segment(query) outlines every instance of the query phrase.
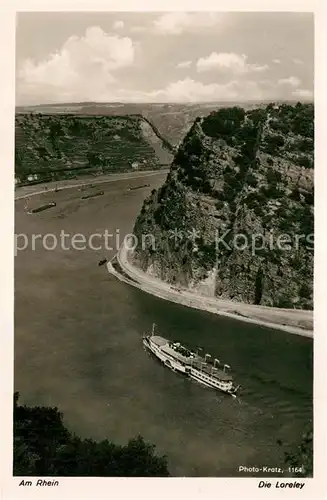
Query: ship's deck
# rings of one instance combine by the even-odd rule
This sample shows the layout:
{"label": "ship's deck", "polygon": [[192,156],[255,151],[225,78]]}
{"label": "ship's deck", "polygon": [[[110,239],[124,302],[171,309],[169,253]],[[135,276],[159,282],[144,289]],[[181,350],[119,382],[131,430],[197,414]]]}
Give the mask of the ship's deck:
{"label": "ship's deck", "polygon": [[186,364],[190,364],[190,357],[186,357],[171,347],[167,344],[162,346],[161,349],[163,352],[173,357],[179,361]]}
{"label": "ship's deck", "polygon": [[205,359],[193,353],[193,357],[188,356],[184,356],[179,352],[169,345],[171,343],[166,339],[159,336],[151,336],[151,341],[157,345],[164,353],[173,357],[180,362],[199,370],[210,376],[214,378],[225,382],[232,381],[233,377],[228,373],[219,368],[213,367],[213,365],[209,363],[205,362]]}
{"label": "ship's deck", "polygon": [[150,337],[152,342],[158,346],[158,347],[162,347],[163,345],[168,344],[169,341],[166,339],[160,336],[155,335]]}

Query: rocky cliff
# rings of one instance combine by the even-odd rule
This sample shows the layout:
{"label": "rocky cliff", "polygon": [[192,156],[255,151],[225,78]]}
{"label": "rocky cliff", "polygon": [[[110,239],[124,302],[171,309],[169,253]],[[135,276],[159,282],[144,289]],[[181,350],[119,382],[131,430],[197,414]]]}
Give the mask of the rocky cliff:
{"label": "rocky cliff", "polygon": [[265,107],[246,111],[239,107],[220,109],[204,118],[197,118],[177,151],[166,181],[160,189],[153,192],[145,202],[133,228],[139,244],[134,254],[134,263],[144,270],[172,284],[185,286],[207,295],[249,303],[285,308],[311,309],[313,305],[313,208],[314,198],[313,175],[314,135],[314,113],[313,104],[269,105]]}

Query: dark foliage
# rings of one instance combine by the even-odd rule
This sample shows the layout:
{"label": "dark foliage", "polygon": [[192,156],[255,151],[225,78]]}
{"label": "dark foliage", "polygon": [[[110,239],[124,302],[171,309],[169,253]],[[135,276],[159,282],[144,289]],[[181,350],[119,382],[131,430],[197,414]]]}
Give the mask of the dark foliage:
{"label": "dark foliage", "polygon": [[131,439],[125,447],[117,445],[107,440],[96,442],[91,439],[82,439],[70,433],[63,424],[62,415],[57,408],[18,406],[18,393],[14,395],[14,475],[37,476],[112,476],[140,477],[151,476],[163,477],[168,476],[167,461],[165,456],[160,457],[155,454],[155,446],[145,442],[141,436]]}
{"label": "dark foliage", "polygon": [[[313,429],[312,422],[310,422],[307,427],[307,428],[303,433],[300,441],[292,450],[284,452],[285,461],[286,465],[295,469],[297,468],[302,469],[298,471],[294,471],[294,476],[305,477],[313,477]],[[281,440],[276,441],[281,446],[285,445]]]}
{"label": "dark foliage", "polygon": [[260,215],[263,210],[262,207],[265,203],[266,202],[266,198],[265,194],[260,191],[255,191],[257,192],[250,193],[244,200],[245,203],[249,208],[254,209],[257,207],[259,210],[259,214],[257,215]]}
{"label": "dark foliage", "polygon": [[273,119],[270,125],[271,128],[282,133],[287,133],[291,130],[295,135],[300,135],[304,137],[313,139],[314,135],[314,108],[313,104],[308,104],[299,103],[295,106],[284,104],[280,105],[277,110],[270,110]]}
{"label": "dark foliage", "polygon": [[265,141],[264,150],[269,154],[273,155],[277,154],[278,150],[284,145],[284,138],[280,135],[270,135],[266,136]]}
{"label": "dark foliage", "polygon": [[198,257],[200,261],[204,268],[211,269],[214,264],[215,264],[217,255],[216,252],[216,246],[215,242],[209,243],[205,243],[202,238],[198,238],[197,243],[199,248]]}
{"label": "dark foliage", "polygon": [[218,210],[221,210],[224,206],[224,202],[220,199],[218,199],[215,205]]}
{"label": "dark foliage", "polygon": [[192,184],[192,178],[196,176],[196,172],[201,170],[201,166],[202,156],[204,152],[204,149],[200,139],[195,135],[193,136],[187,136],[185,143],[182,148],[181,146],[175,156],[174,164],[179,166],[181,169],[181,175],[187,181]]}
{"label": "dark foliage", "polygon": [[256,187],[258,183],[257,179],[256,178],[252,172],[248,172],[246,176],[245,181],[249,186]]}
{"label": "dark foliage", "polygon": [[313,168],[313,159],[307,155],[301,154],[302,155],[298,155],[294,160],[295,163],[306,168]]}
{"label": "dark foliage", "polygon": [[295,147],[301,152],[305,153],[309,153],[313,152],[314,147],[314,143],[312,139],[308,138],[303,138],[303,137],[296,141]]}
{"label": "dark foliage", "polygon": [[202,129],[205,134],[211,137],[217,138],[221,136],[224,138],[233,135],[239,128],[242,122],[244,121],[245,113],[244,109],[239,107],[233,107],[229,108],[222,108],[217,111],[212,112],[209,116],[204,119],[202,123]]}
{"label": "dark foliage", "polygon": [[247,117],[252,121],[254,125],[259,125],[265,117],[266,113],[267,112],[263,109],[261,109],[257,108],[259,109],[254,109],[247,112]]}
{"label": "dark foliage", "polygon": [[267,171],[267,182],[270,184],[274,184],[274,185],[282,181],[282,176],[280,172],[272,168],[268,168]]}

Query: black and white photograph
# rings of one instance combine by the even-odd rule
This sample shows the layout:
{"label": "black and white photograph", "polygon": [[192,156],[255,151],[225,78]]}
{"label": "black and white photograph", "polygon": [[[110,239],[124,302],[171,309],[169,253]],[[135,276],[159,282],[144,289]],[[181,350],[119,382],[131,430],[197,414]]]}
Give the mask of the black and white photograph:
{"label": "black and white photograph", "polygon": [[314,358],[315,90],[315,14],[308,11],[208,11],[16,11],[14,143],[14,326],[12,410],[12,473],[18,492],[56,489],[59,498],[61,481],[79,478],[255,478],[254,493],[270,489],[285,496],[307,487],[315,479],[314,440]]}

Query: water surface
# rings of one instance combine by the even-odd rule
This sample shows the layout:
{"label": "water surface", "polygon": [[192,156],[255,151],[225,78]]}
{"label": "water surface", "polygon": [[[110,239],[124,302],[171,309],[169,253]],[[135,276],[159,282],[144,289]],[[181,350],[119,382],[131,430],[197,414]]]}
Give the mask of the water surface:
{"label": "water surface", "polygon": [[[283,465],[283,453],[275,441],[279,438],[291,444],[297,442],[312,412],[312,366],[313,344],[311,339],[194,310],[158,299],[118,281],[97,263],[101,258],[111,256],[115,252],[64,250],[48,251],[37,245],[17,254],[15,268],[15,390],[19,390],[23,404],[57,406],[63,412],[66,425],[82,437],[112,440],[121,444],[138,434],[156,445],[159,453],[167,454],[170,474],[180,476],[237,476],[239,465],[279,467]],[[81,193],[76,189],[31,197],[30,207],[54,199],[58,205],[54,208],[31,216],[26,213],[24,200],[16,201],[16,233],[37,234],[81,233],[87,235],[108,231],[122,236],[132,230],[134,221],[145,196],[164,181],[165,173],[150,177],[101,185],[105,195],[80,201]],[[161,334],[173,340],[178,340],[192,348],[200,347],[232,366],[236,380],[242,387],[240,397],[236,399],[203,387],[168,370],[142,349],[142,332],[150,330],[153,322],[157,324]],[[149,183],[151,187],[128,191],[128,186]]]}

